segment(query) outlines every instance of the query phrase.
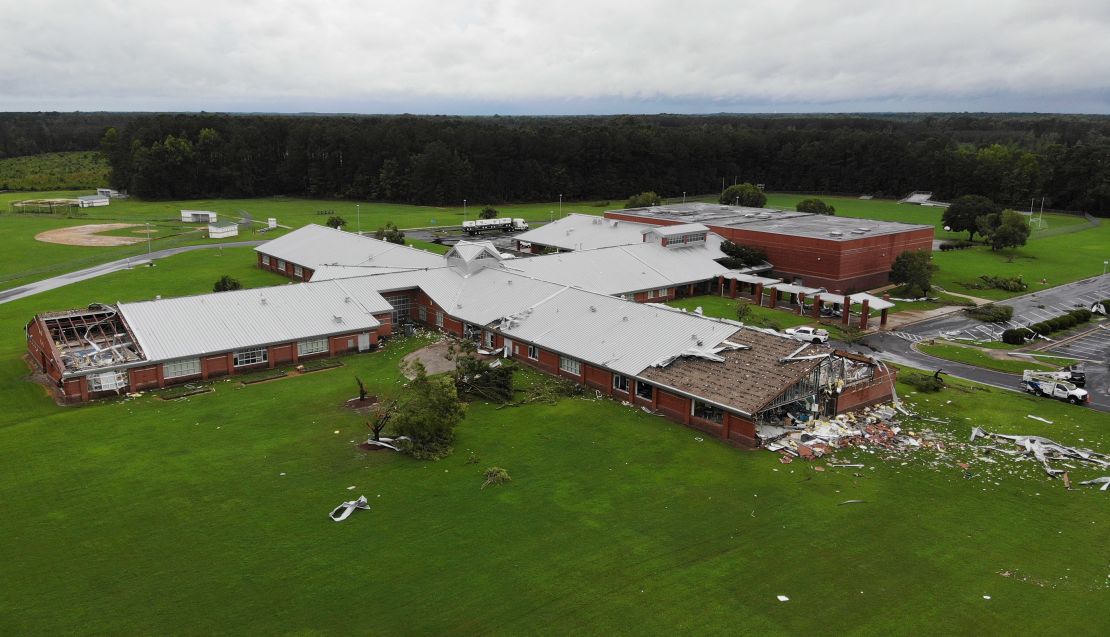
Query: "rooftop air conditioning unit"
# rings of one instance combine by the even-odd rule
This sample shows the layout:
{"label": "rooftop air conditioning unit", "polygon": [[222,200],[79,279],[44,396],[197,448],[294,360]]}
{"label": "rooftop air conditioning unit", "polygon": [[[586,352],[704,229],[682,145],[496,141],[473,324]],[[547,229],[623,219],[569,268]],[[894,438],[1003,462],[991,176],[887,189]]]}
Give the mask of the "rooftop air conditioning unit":
{"label": "rooftop air conditioning unit", "polygon": [[829,235],[833,237],[842,237],[843,233],[839,231],[831,231],[830,230]]}

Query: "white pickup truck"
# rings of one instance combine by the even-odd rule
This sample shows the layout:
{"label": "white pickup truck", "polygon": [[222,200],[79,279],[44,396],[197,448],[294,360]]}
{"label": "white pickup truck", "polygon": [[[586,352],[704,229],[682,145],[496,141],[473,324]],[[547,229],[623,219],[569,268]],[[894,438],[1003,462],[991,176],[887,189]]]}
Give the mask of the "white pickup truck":
{"label": "white pickup truck", "polygon": [[1090,398],[1086,390],[1078,388],[1075,384],[1055,378],[1054,373],[1039,372],[1032,370],[1024,370],[1022,384],[1023,389],[1038,396],[1050,397],[1074,404],[1086,404]]}
{"label": "white pickup truck", "polygon": [[783,331],[785,334],[799,341],[814,343],[815,344],[828,342],[829,338],[828,330],[806,326],[802,326],[795,328],[789,328]]}

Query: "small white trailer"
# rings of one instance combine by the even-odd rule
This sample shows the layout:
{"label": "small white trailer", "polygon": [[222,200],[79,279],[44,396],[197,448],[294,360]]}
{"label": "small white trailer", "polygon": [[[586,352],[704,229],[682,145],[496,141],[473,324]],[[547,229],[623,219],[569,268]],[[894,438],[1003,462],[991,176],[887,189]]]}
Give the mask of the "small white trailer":
{"label": "small white trailer", "polygon": [[180,210],[181,221],[189,223],[215,223],[218,219],[217,212],[192,210]]}

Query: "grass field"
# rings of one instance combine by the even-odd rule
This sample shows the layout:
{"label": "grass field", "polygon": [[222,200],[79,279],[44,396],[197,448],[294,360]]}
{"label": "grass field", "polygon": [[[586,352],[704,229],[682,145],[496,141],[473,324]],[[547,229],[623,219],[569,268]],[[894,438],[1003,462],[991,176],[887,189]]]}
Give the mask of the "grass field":
{"label": "grass field", "polygon": [[[805,325],[817,325],[829,331],[831,337],[835,339],[842,335],[839,320],[826,318],[816,322],[811,316],[801,316],[792,312],[749,304],[750,314],[745,323],[749,325],[780,330]],[[701,306],[704,315],[737,320],[737,307],[741,300],[713,295],[703,295],[671,301],[668,305],[692,311]]]}
{"label": "grass field", "polygon": [[98,187],[106,187],[108,182],[109,165],[103,155],[95,151],[76,151],[44,154],[0,159],[0,191],[7,190],[35,191],[80,188],[94,190]]}
{"label": "grass field", "polygon": [[[399,204],[304,199],[287,197],[177,201],[116,200],[106,208],[87,209],[88,217],[68,219],[7,214],[9,204],[20,199],[77,196],[91,191],[0,192],[0,232],[4,232],[4,249],[0,254],[0,288],[7,288],[48,276],[146,251],[144,246],[125,248],[93,248],[70,246],[49,246],[33,239],[36,233],[56,227],[112,222],[153,223],[159,230],[154,248],[208,241],[198,235],[179,235],[185,229],[178,221],[180,208],[215,210],[225,219],[238,219],[247,214],[259,221],[275,216],[281,224],[296,228],[311,223],[324,223],[332,213],[345,218],[349,230],[371,231],[390,221],[404,228],[460,225],[465,214],[461,206],[440,208]],[[1110,240],[1110,223],[1074,233],[1041,237],[1035,232],[1027,247],[997,254],[984,247],[934,254],[934,260],[941,267],[933,282],[948,290],[996,300],[1016,295],[998,290],[968,290],[961,284],[975,281],[980,274],[1023,275],[1033,291],[1044,286],[1038,282],[1044,277],[1050,287],[1100,273]],[[940,226],[941,209],[901,205],[889,200],[864,200],[840,197],[823,197],[837,207],[837,215],[935,225],[938,238],[966,238],[963,234],[946,233]],[[558,202],[498,205],[501,215],[541,221],[559,216]],[[620,207],[621,202],[563,202],[562,213],[601,214],[607,209]],[[1081,217],[1058,214],[1046,214],[1049,230],[1085,223]],[[791,208],[802,196],[771,193],[768,206]],[[239,240],[274,238],[275,234],[258,236],[245,232]],[[482,205],[468,206],[467,217],[472,219]]]}
{"label": "grass field", "polygon": [[[1017,469],[974,462],[970,480],[955,466],[932,467],[930,454],[888,461],[863,449],[837,455],[867,467],[817,472],[802,462],[782,466],[773,453],[736,451],[688,429],[612,402],[567,398],[555,405],[502,409],[476,402],[460,428],[455,455],[436,463],[356,450],[353,443],[368,433],[363,421],[339,406],[355,392],[354,374],[363,377],[375,393],[400,390],[397,360],[423,342],[394,340],[378,353],[347,357],[342,368],[252,385],[216,381],[214,392],[167,402],[150,396],[61,409],[25,379],[23,323],[38,309],[207,291],[219,274],[231,274],[251,286],[285,281],[255,268],[249,250],[227,249],[219,261],[195,253],[164,259],[157,268],[134,269],[0,306],[0,503],[0,537],[5,538],[5,576],[0,581],[0,633],[10,635],[111,634],[645,634],[1106,634],[1110,527],[1103,493],[1085,487],[1069,492],[1028,463]],[[965,437],[972,424],[998,431],[1042,435],[1104,451],[1110,449],[1110,415],[952,380],[955,388],[927,396],[900,392],[918,410],[951,423],[910,423]],[[325,517],[332,506],[364,493],[373,507],[337,525]],[[481,471],[495,464],[513,475],[509,485],[481,490]],[[1054,421],[1054,426],[1024,418],[1030,412]],[[1095,477],[1075,470],[1073,480]]]}
{"label": "grass field", "polygon": [[1033,369],[1047,371],[1058,369],[1060,366],[1020,360],[1005,360],[992,357],[988,352],[974,347],[944,343],[929,344],[925,343],[918,343],[915,348],[926,354],[946,360],[953,361],[988,369],[1019,375],[1026,369]]}

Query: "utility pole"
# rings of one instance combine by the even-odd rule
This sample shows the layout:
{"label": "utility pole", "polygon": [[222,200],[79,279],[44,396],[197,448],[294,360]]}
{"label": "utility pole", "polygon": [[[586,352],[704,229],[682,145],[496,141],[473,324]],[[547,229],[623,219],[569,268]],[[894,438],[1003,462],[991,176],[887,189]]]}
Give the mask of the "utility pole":
{"label": "utility pole", "polygon": [[152,254],[151,242],[151,238],[150,223],[146,222],[145,224],[147,240],[148,248],[148,260],[150,265],[153,265]]}
{"label": "utility pole", "polygon": [[361,235],[360,211],[360,204],[356,202],[356,226],[357,232]]}
{"label": "utility pole", "polygon": [[563,196],[560,192],[559,197],[559,215],[561,219],[563,215],[562,210],[562,202]]}
{"label": "utility pole", "polygon": [[467,200],[463,199],[464,208],[463,211],[463,223],[465,224],[467,213]]}
{"label": "utility pole", "polygon": [[682,203],[685,204],[686,202],[686,193],[687,192],[683,191],[683,196]]}

